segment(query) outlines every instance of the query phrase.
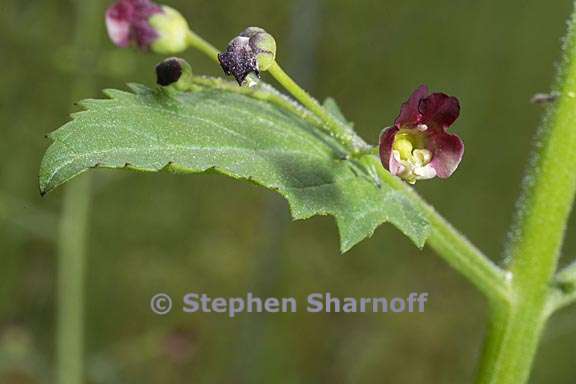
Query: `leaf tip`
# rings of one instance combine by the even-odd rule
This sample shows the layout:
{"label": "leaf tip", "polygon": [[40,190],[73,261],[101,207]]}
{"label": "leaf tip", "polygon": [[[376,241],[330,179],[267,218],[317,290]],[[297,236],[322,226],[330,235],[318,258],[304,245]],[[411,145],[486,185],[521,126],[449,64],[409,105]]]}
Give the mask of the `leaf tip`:
{"label": "leaf tip", "polygon": [[40,177],[39,183],[38,190],[41,197],[44,197],[52,188],[41,178]]}

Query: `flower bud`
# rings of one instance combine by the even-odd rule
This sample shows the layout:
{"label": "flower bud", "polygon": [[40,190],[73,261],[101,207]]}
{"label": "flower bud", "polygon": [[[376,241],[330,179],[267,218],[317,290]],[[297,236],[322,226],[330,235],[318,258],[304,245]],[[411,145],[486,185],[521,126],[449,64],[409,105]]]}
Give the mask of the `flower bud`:
{"label": "flower bud", "polygon": [[189,27],[185,18],[177,11],[169,7],[158,5],[149,0],[119,0],[106,11],[106,23],[109,36],[115,45],[122,47],[127,47],[135,43],[141,50],[150,50],[159,54],[172,54],[184,51],[188,46],[188,39]]}
{"label": "flower bud", "polygon": [[166,6],[162,7],[163,12],[152,16],[149,20],[150,24],[158,34],[157,39],[152,43],[151,48],[153,52],[160,54],[173,54],[185,51],[188,47],[188,39],[189,27],[186,19],[176,10]]}
{"label": "flower bud", "polygon": [[193,75],[191,66],[184,59],[173,57],[164,60],[156,66],[157,84],[164,87],[170,86],[177,90],[182,91],[189,90]]}
{"label": "flower bud", "polygon": [[224,71],[228,75],[233,75],[241,86],[249,73],[254,73],[259,76],[261,71],[266,71],[275,63],[276,47],[275,39],[263,29],[258,27],[249,27],[241,33],[229,43],[225,51],[217,56]]}

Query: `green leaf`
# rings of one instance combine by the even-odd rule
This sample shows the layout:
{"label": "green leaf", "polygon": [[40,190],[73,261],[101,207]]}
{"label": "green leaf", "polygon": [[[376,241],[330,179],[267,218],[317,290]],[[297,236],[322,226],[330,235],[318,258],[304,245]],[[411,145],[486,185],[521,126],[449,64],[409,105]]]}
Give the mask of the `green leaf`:
{"label": "green leaf", "polygon": [[280,193],[288,199],[294,219],[304,219],[316,215],[333,215],[341,232],[341,251],[346,251],[373,232],[381,224],[388,221],[394,224],[421,248],[429,233],[429,224],[402,194],[385,185],[379,185],[355,162],[347,159],[344,149],[307,120],[276,104],[243,93],[207,88],[198,89],[194,92],[174,94],[132,85],[133,93],[115,90],[104,92],[111,98],[106,100],[87,100],[81,103],[86,110],[73,115],[74,119],[48,136],[54,141],[45,154],[40,171],[40,187],[43,194],[90,168],[126,168],[142,171],[167,171],[193,173],[212,169],[232,177],[250,180]]}

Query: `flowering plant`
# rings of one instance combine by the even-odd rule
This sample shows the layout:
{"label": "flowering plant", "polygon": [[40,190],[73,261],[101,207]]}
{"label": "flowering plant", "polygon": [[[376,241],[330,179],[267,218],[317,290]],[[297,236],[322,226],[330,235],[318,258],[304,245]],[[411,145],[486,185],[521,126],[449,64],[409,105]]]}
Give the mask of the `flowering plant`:
{"label": "flowering plant", "polygon": [[[143,171],[201,172],[211,169],[235,178],[246,179],[278,192],[288,199],[294,218],[303,219],[316,215],[332,215],[338,225],[343,253],[370,235],[384,222],[392,223],[419,247],[428,245],[480,290],[489,299],[492,319],[478,374],[478,383],[526,383],[541,334],[551,314],[576,300],[576,263],[557,273],[557,263],[576,189],[575,167],[576,125],[576,31],[571,28],[566,39],[565,60],[555,96],[541,134],[542,139],[529,169],[517,219],[507,247],[508,266],[499,266],[475,247],[429,205],[409,186],[420,180],[451,177],[463,159],[464,143],[456,134],[448,132],[461,113],[459,100],[443,93],[431,93],[425,85],[417,88],[402,106],[393,126],[382,130],[378,145],[372,145],[359,136],[333,99],[321,103],[304,91],[281,67],[276,59],[276,39],[262,28],[250,27],[231,39],[224,49],[218,50],[191,30],[187,21],[177,10],[145,0],[118,0],[106,12],[106,23],[111,41],[121,47],[136,46],[142,50],[165,55],[179,54],[189,48],[201,50],[237,82],[195,75],[186,60],[170,56],[156,67],[158,88],[131,85],[131,92],[107,90],[108,100],[88,100],[81,103],[87,110],[74,116],[74,120],[50,135],[53,142],[46,152],[40,171],[40,187],[43,194],[94,167],[121,168]],[[286,95],[259,78],[266,72],[286,90]]]}

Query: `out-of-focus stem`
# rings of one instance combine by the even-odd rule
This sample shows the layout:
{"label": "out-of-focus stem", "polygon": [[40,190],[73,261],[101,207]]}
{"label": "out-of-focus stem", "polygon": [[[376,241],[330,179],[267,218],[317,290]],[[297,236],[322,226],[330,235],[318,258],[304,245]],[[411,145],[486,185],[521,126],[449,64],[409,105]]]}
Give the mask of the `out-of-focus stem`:
{"label": "out-of-focus stem", "polygon": [[90,198],[90,175],[85,175],[66,187],[63,203],[62,214],[59,230],[58,251],[57,317],[57,382],[61,384],[79,384],[83,382],[83,362],[84,352],[83,348],[84,330],[83,323],[84,301],[84,288],[87,232]]}
{"label": "out-of-focus stem", "polygon": [[[60,384],[80,384],[84,382],[83,366],[84,358],[84,308],[85,268],[88,231],[88,221],[91,197],[90,188],[90,175],[85,175],[65,188],[61,217],[59,227],[58,245],[56,343],[56,355],[57,361],[56,382]],[[91,93],[94,87],[93,80],[89,75],[90,57],[97,48],[100,37],[103,11],[101,7],[102,0],[76,0],[76,21],[74,49],[78,70],[72,89],[71,99],[74,101]]]}

